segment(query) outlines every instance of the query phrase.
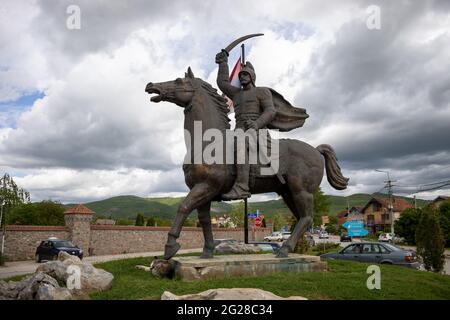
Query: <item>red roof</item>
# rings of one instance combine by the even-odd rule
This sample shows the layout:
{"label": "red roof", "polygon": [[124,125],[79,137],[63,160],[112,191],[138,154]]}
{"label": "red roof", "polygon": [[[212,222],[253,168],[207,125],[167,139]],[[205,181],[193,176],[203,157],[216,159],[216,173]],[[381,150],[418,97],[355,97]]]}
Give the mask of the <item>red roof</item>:
{"label": "red roof", "polygon": [[[394,197],[392,198],[393,210],[395,212],[401,212],[409,208],[414,208],[414,207],[411,203],[404,199],[402,198]],[[381,206],[387,209],[389,209],[389,198],[382,197],[376,196],[371,199],[361,211],[362,213],[371,203],[376,202],[378,202]]]}
{"label": "red roof", "polygon": [[91,215],[95,213],[94,212],[82,204],[79,204],[65,211],[64,214],[87,214]]}

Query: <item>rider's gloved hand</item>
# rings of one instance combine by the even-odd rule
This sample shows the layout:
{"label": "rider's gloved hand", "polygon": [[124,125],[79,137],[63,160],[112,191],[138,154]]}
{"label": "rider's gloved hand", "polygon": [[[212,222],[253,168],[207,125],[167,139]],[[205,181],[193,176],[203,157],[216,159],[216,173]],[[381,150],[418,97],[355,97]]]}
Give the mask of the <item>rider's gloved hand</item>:
{"label": "rider's gloved hand", "polygon": [[220,51],[222,52],[217,53],[215,58],[215,62],[218,64],[225,62],[228,62],[228,55],[226,51],[224,50]]}

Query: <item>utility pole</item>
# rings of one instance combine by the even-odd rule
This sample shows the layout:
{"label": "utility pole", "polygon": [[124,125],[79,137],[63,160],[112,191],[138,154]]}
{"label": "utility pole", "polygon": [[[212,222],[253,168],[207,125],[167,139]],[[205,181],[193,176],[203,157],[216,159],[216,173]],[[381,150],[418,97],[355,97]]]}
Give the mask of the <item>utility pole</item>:
{"label": "utility pole", "polygon": [[388,200],[389,198],[388,204],[389,214],[391,221],[391,233],[394,234],[394,221],[393,202],[393,193],[392,189],[394,185],[392,183],[397,181],[395,181],[391,180],[390,177],[389,171],[385,171],[376,169],[375,171],[380,172],[386,173],[388,179],[385,181],[384,181],[388,190]]}

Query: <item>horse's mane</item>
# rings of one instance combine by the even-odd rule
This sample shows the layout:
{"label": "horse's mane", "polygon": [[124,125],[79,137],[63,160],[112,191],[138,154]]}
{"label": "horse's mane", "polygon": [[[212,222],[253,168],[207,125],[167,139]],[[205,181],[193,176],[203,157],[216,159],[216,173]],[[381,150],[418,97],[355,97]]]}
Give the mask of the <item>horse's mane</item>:
{"label": "horse's mane", "polygon": [[197,79],[200,80],[201,86],[211,99],[213,105],[218,112],[218,113],[223,121],[227,129],[231,128],[230,127],[230,123],[229,125],[230,120],[228,116],[229,109],[228,107],[226,98],[225,98],[218,94],[217,89],[213,88],[210,84],[206,82],[201,79]]}

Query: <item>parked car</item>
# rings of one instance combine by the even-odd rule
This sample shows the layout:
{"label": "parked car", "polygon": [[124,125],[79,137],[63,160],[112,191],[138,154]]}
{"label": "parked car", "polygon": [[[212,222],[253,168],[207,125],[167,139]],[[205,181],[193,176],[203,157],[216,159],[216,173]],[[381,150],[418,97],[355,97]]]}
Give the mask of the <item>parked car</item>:
{"label": "parked car", "polygon": [[384,233],[380,234],[380,235],[378,239],[381,242],[387,242],[392,243],[394,238],[394,235],[391,233]]}
{"label": "parked car", "polygon": [[281,231],[282,237],[283,238],[281,239],[286,240],[291,236],[291,232],[289,231],[283,231],[282,233]]}
{"label": "parked car", "polygon": [[39,263],[44,260],[56,260],[60,251],[64,251],[71,255],[78,256],[81,260],[83,257],[83,251],[78,247],[74,245],[68,240],[62,240],[55,238],[49,238],[48,240],[42,241],[36,250],[35,256],[35,260]]}
{"label": "parked car", "polygon": [[352,240],[351,236],[348,235],[348,233],[342,233],[340,237],[340,242],[344,242],[349,241],[347,242],[352,242]]}
{"label": "parked car", "polygon": [[283,241],[283,234],[280,232],[273,232],[272,234],[265,237],[264,236],[264,240],[269,242],[274,241]]}
{"label": "parked car", "polygon": [[335,253],[328,253],[321,255],[321,259],[330,259],[349,260],[368,263],[391,264],[409,267],[417,269],[420,267],[420,263],[418,262],[416,252],[409,250],[405,250],[391,244],[375,242],[365,242],[363,243],[351,244],[340,251]]}
{"label": "parked car", "polygon": [[319,234],[319,239],[329,239],[329,234],[325,231],[321,231]]}

